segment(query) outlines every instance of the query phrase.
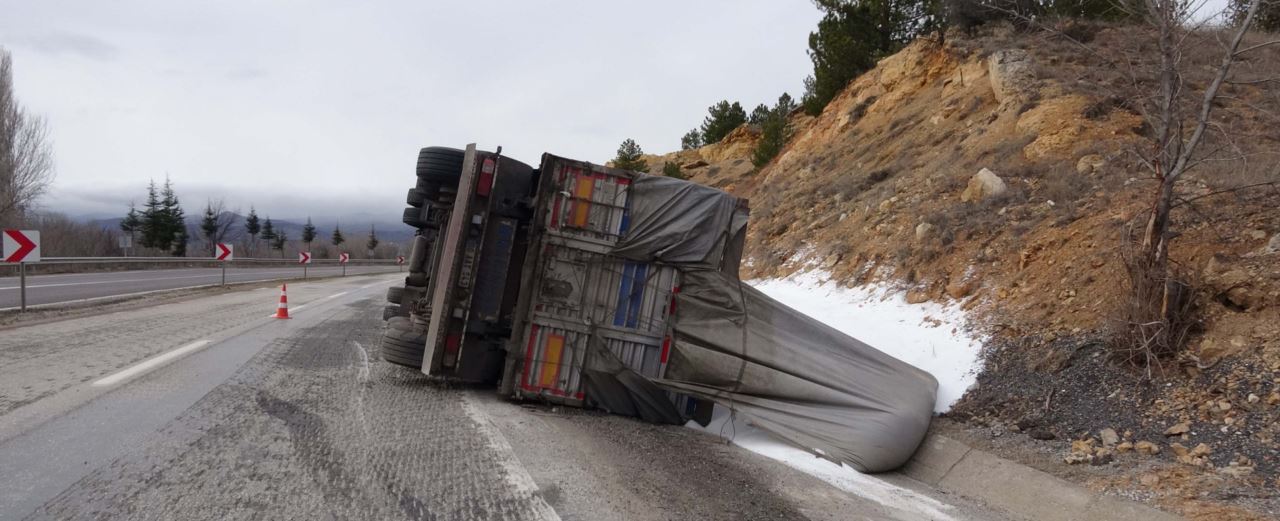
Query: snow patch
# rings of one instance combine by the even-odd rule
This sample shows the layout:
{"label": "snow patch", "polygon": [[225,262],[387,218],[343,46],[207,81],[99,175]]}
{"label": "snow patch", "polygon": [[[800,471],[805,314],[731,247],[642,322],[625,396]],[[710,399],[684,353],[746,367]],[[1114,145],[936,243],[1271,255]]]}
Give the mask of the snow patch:
{"label": "snow patch", "polygon": [[965,312],[952,303],[946,305],[935,303],[907,304],[904,292],[878,285],[844,288],[829,280],[829,275],[820,271],[811,271],[786,278],[748,281],[752,286],[778,301],[896,358],[932,374],[939,382],[935,412],[946,412],[975,381],[980,364],[979,353],[982,342],[980,337],[967,330]]}

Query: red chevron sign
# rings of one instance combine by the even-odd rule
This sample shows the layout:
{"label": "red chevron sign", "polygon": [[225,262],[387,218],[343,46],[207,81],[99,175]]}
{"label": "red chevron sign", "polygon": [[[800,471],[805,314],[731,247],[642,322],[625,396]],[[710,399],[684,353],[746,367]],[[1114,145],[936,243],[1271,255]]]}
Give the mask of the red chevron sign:
{"label": "red chevron sign", "polygon": [[233,245],[222,243],[216,243],[218,254],[217,252],[216,260],[223,261],[229,261],[233,260]]}
{"label": "red chevron sign", "polygon": [[4,262],[10,263],[31,262],[39,262],[41,258],[39,232],[31,230],[21,230],[5,229],[3,233],[3,248]]}
{"label": "red chevron sign", "polygon": [[299,252],[299,256],[298,263],[301,264],[311,264],[311,256],[310,252]]}
{"label": "red chevron sign", "polygon": [[342,264],[348,263],[349,259],[349,253],[339,253],[339,262]]}
{"label": "red chevron sign", "polygon": [[403,265],[405,261],[405,257],[403,256],[397,256],[397,264],[399,265]]}

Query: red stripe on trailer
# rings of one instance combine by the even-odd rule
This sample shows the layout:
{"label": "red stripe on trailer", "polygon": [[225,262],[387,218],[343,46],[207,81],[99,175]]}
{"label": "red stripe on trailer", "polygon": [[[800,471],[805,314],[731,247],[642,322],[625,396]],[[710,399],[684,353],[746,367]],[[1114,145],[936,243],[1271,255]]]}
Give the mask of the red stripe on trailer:
{"label": "red stripe on trailer", "polygon": [[672,291],[668,311],[668,317],[674,316],[676,308],[676,298],[680,291],[680,286],[675,286]]}
{"label": "red stripe on trailer", "polygon": [[671,343],[671,336],[667,334],[664,338],[660,355],[660,364],[666,364],[668,360]]}
{"label": "red stripe on trailer", "polygon": [[534,348],[538,336],[539,326],[534,323],[531,328],[525,356],[522,383],[523,387],[527,390],[533,390],[530,385],[531,372],[531,367]]}

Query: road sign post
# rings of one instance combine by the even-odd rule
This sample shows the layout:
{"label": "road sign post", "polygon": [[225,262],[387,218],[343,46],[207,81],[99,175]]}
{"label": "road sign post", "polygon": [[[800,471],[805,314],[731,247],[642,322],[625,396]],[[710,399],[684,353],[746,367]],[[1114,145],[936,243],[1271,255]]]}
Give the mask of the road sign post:
{"label": "road sign post", "polygon": [[29,230],[21,230],[5,229],[3,233],[3,239],[0,243],[2,247],[0,257],[7,263],[18,263],[20,290],[20,311],[25,313],[26,303],[26,264],[30,262],[39,262],[41,258],[39,231]]}
{"label": "road sign post", "polygon": [[304,280],[308,279],[307,278],[307,265],[311,263],[311,252],[299,252],[299,258],[298,260],[299,264],[302,264],[304,271]]}
{"label": "road sign post", "polygon": [[349,260],[349,254],[344,252],[339,253],[339,262],[342,267],[342,276],[345,277],[346,265]]}
{"label": "road sign post", "polygon": [[227,263],[233,260],[234,256],[234,245],[223,243],[217,243],[215,252],[216,254],[216,260],[221,261],[222,285],[226,286],[226,269]]}

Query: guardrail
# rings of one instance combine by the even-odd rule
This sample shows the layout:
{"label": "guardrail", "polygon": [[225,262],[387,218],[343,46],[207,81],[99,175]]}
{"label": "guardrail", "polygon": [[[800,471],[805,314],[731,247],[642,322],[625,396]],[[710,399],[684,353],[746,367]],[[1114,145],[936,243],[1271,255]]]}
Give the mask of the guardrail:
{"label": "guardrail", "polygon": [[[191,267],[221,267],[225,262],[211,258],[173,257],[45,257],[36,263],[26,263],[25,268],[28,275],[101,271],[116,271],[134,269],[157,269]],[[296,259],[252,258],[237,258],[228,262],[230,267],[281,266],[296,266],[303,270],[303,265],[298,264]],[[347,266],[396,265],[396,259],[349,259]],[[0,277],[19,275],[19,266],[16,264],[0,264]],[[317,259],[313,257],[311,266],[340,266],[338,259]]]}
{"label": "guardrail", "polygon": [[211,258],[171,257],[44,257],[37,263],[0,264],[0,277],[18,277],[20,289],[20,310],[26,311],[26,280],[27,276],[67,273],[107,272],[146,269],[211,268],[222,268],[222,282],[225,286],[227,269],[261,267],[268,266],[297,268],[305,280],[308,267],[341,267],[345,277],[347,266],[382,266],[391,267],[399,265],[397,259],[349,259],[345,264],[336,259],[317,259],[313,257],[310,264],[299,264],[296,259],[250,258],[237,258],[231,261],[221,261]]}

